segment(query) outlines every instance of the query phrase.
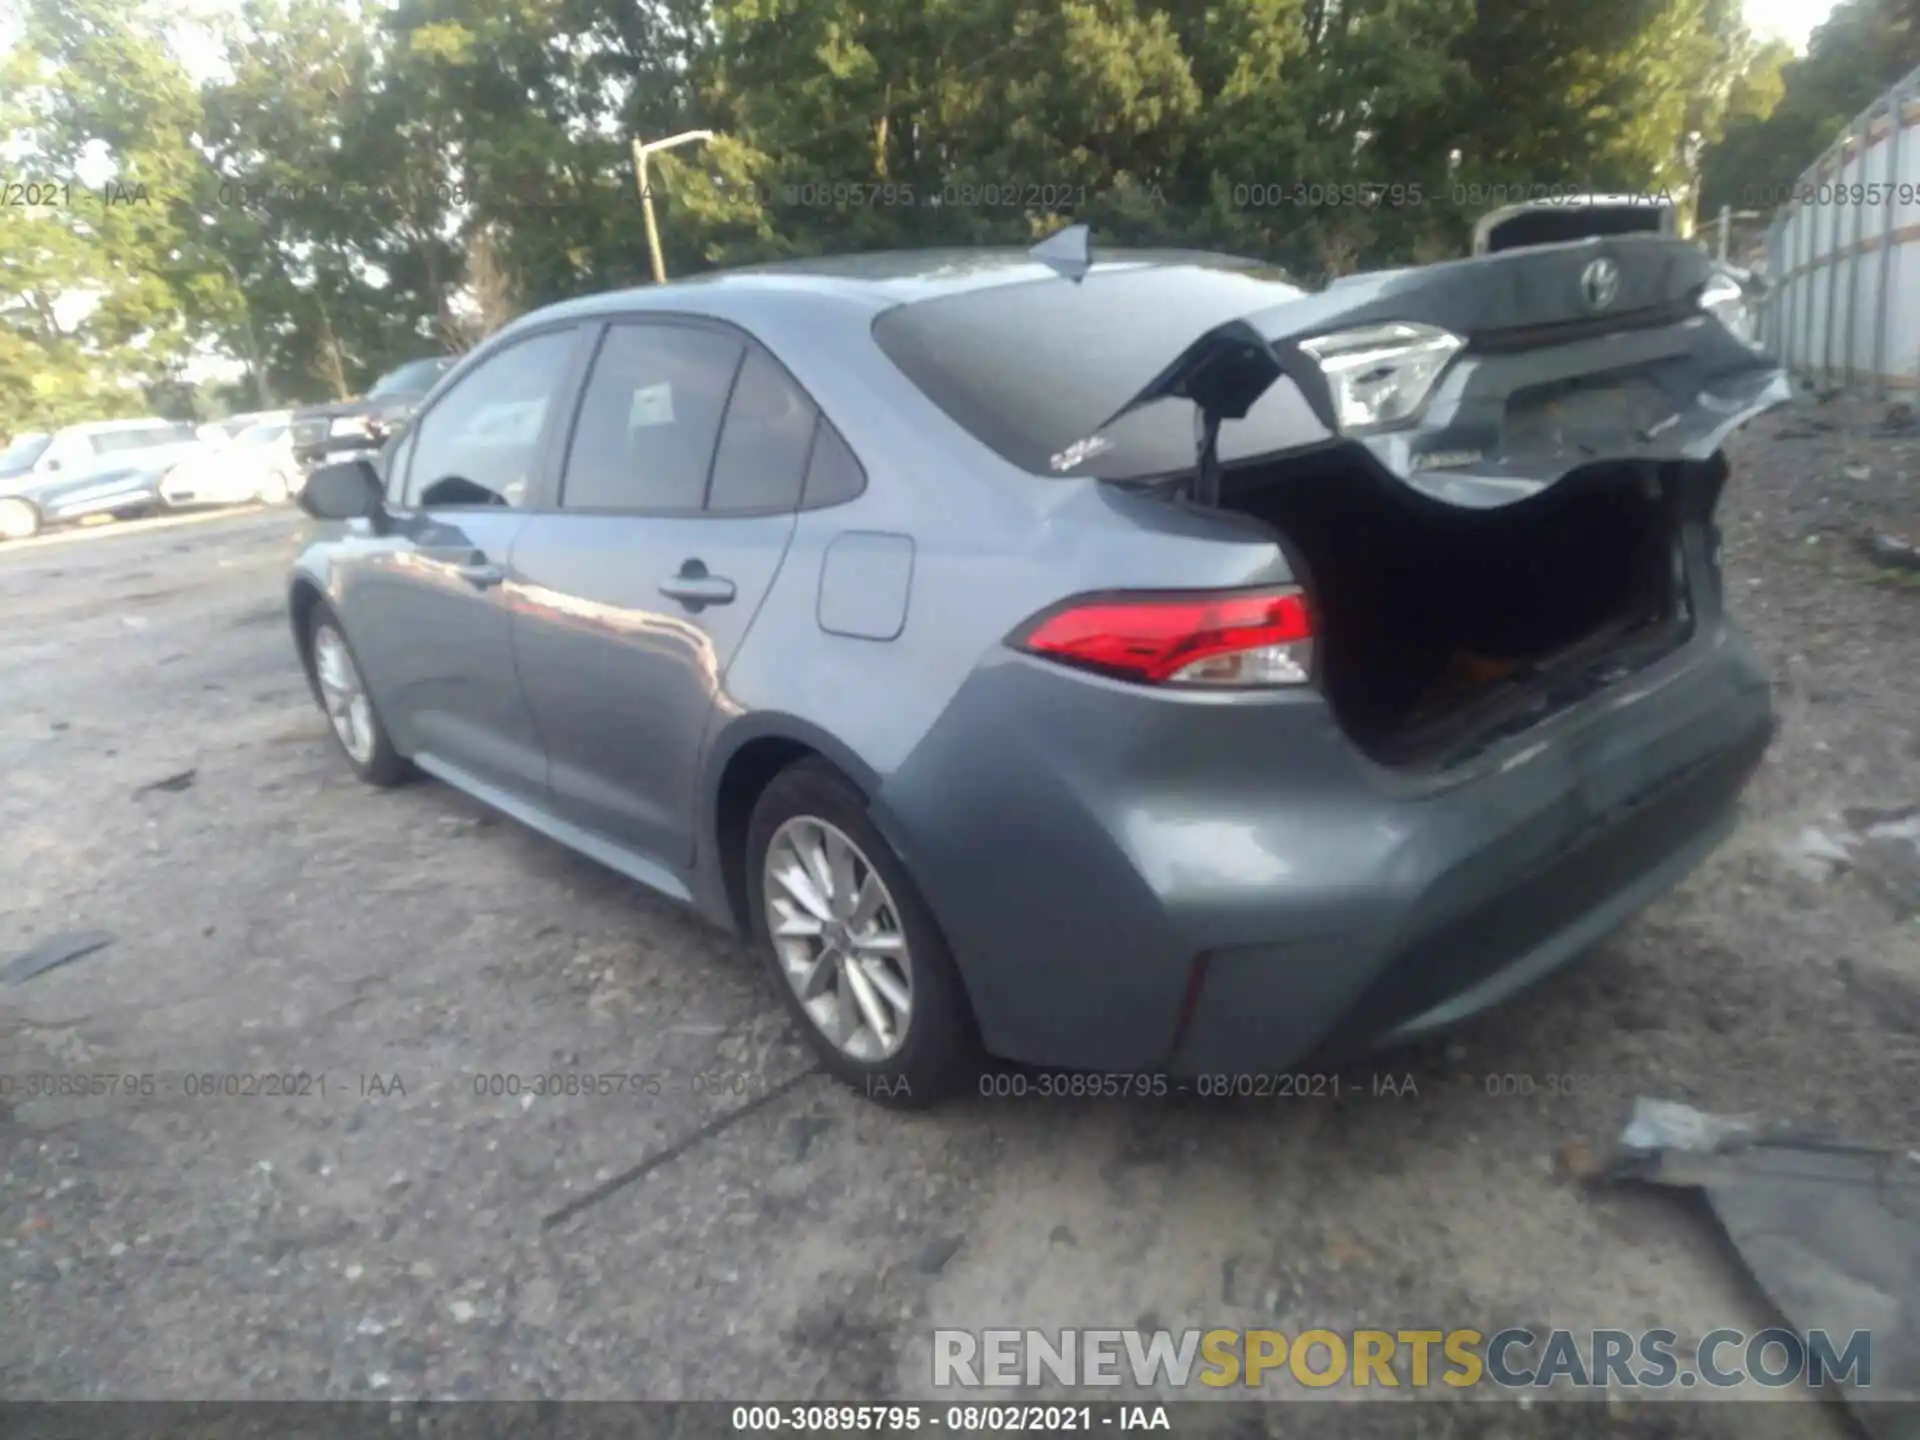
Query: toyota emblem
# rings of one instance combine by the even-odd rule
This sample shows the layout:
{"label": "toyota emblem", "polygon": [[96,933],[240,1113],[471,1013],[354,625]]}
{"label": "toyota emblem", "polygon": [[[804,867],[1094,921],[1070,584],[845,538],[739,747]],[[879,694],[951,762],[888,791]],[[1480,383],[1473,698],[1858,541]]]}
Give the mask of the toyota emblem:
{"label": "toyota emblem", "polygon": [[1597,312],[1607,309],[1617,296],[1619,285],[1619,268],[1611,258],[1602,257],[1594,260],[1585,267],[1580,280],[1581,291],[1588,309]]}

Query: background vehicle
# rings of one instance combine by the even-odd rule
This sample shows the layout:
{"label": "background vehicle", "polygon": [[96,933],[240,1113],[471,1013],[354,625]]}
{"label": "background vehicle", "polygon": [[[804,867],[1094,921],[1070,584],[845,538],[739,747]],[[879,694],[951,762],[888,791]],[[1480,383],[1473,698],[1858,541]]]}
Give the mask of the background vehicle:
{"label": "background vehicle", "polygon": [[298,492],[304,481],[304,472],[295,460],[291,440],[292,411],[265,412],[237,432],[228,443],[190,457],[173,466],[161,480],[160,497],[170,507],[252,503],[279,504]]}
{"label": "background vehicle", "polygon": [[290,419],[293,412],[289,408],[237,413],[217,422],[218,427],[230,437],[236,437],[256,424],[265,421]]}
{"label": "background vehicle", "polygon": [[343,525],[296,561],[290,615],[314,691],[362,778],[390,785],[413,764],[754,939],[792,1013],[833,1073],[878,1097],[926,1103],[962,1080],[978,1052],[1098,1071],[1244,1072],[1450,1026],[1568,962],[1686,874],[1723,836],[1773,728],[1766,675],[1721,610],[1715,510],[1729,431],[1788,394],[1777,368],[1704,308],[1711,261],[1686,243],[1634,235],[1346,278],[1312,294],[1258,263],[1188,252],[1075,258],[1071,241],[1018,252],[873,255],[758,269],[568,303],[522,318],[465,359],[382,458],[316,470],[302,505]]}
{"label": "background vehicle", "polygon": [[382,376],[361,399],[299,409],[293,417],[293,440],[297,460],[305,467],[330,453],[377,446],[413,413],[441,375],[456,362],[454,357],[439,356],[413,360]]}
{"label": "background vehicle", "polygon": [[56,431],[42,446],[30,447],[0,469],[0,539],[24,538],[49,525],[100,515],[127,516],[142,513],[158,504],[161,479],[174,465],[208,452],[226,439],[215,427],[155,419],[85,422]]}

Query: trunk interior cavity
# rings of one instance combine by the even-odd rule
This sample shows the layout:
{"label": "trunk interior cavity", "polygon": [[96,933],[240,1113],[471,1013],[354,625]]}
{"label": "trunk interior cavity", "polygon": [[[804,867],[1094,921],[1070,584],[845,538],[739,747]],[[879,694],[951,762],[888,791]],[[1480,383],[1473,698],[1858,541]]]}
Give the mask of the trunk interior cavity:
{"label": "trunk interior cavity", "polygon": [[1303,568],[1315,612],[1322,684],[1339,721],[1359,747],[1382,763],[1415,767],[1454,763],[1625,676],[1684,642],[1691,630],[1680,541],[1684,471],[1703,467],[1612,463],[1585,467],[1523,502],[1493,510],[1469,510],[1435,501],[1335,451],[1313,461],[1252,468],[1229,475],[1222,507],[1259,518],[1279,533]]}

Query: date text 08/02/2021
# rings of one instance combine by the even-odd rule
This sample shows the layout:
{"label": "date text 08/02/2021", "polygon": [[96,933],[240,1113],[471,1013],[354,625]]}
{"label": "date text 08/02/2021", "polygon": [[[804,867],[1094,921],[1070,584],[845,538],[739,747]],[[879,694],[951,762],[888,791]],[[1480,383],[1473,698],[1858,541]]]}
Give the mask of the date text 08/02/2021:
{"label": "date text 08/02/2021", "polygon": [[1413,1073],[1378,1071],[1368,1074],[1329,1072],[1211,1072],[1175,1077],[1157,1073],[993,1070],[981,1073],[976,1084],[982,1097],[1000,1099],[1119,1099],[1191,1096],[1206,1099],[1264,1099],[1417,1098],[1420,1090]]}
{"label": "date text 08/02/2021", "polygon": [[1147,1404],[961,1404],[945,1405],[881,1404],[737,1405],[730,1410],[730,1428],[737,1432],[789,1431],[810,1433],[873,1432],[903,1433],[924,1430],[1059,1433],[1089,1432],[1098,1429],[1129,1430],[1172,1430],[1165,1405]]}

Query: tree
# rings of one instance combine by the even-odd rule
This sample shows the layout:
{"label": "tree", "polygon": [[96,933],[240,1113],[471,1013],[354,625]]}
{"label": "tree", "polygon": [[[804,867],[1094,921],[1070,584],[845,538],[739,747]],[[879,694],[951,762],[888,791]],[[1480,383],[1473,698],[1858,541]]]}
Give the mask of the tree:
{"label": "tree", "polygon": [[1784,198],[1789,186],[1835,141],[1855,117],[1896,81],[1920,65],[1920,0],[1844,0],[1814,32],[1805,58],[1789,61],[1776,49],[1756,55],[1738,97],[1740,108],[1719,145],[1708,153],[1704,169],[1703,208],[1770,209]]}
{"label": "tree", "polygon": [[197,339],[196,318],[225,302],[227,282],[198,243],[190,212],[200,163],[193,141],[202,119],[197,94],[166,44],[165,12],[114,0],[33,0],[18,45],[0,61],[0,132],[9,135],[45,205],[0,207],[0,429],[44,428],[85,414],[138,412],[148,390],[161,391],[177,381]]}

